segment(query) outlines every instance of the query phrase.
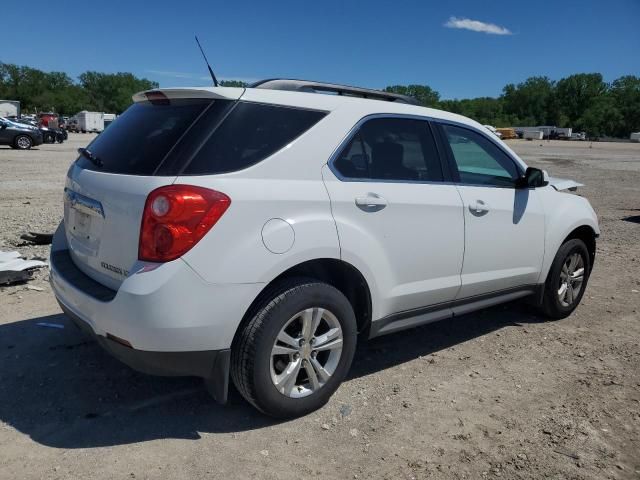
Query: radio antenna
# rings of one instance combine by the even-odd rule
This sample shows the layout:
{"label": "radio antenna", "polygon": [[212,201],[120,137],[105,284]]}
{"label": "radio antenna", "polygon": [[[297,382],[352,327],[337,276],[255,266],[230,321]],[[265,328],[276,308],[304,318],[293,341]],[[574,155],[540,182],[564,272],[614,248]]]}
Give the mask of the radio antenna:
{"label": "radio antenna", "polygon": [[204,52],[197,36],[198,35],[195,35],[195,39],[203,57],[207,66],[214,85],[216,87],[220,86],[219,85],[215,75],[210,65]]}

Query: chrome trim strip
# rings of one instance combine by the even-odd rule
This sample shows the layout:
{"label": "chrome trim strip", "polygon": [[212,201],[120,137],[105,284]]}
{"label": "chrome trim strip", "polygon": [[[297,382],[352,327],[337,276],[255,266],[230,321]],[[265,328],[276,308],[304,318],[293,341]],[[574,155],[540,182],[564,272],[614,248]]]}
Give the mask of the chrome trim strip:
{"label": "chrome trim strip", "polygon": [[90,215],[98,215],[105,219],[104,211],[102,205],[99,201],[90,198],[73,191],[65,186],[64,193],[65,201],[72,207]]}

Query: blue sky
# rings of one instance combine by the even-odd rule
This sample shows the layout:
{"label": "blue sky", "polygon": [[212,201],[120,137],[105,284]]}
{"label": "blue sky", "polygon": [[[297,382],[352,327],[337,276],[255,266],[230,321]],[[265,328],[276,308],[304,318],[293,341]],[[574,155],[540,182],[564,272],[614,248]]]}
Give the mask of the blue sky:
{"label": "blue sky", "polygon": [[197,32],[218,77],[249,80],[274,77],[305,78],[377,88],[393,84],[426,84],[439,91],[444,99],[499,95],[504,84],[516,83],[536,74],[556,79],[578,72],[601,72],[608,81],[626,74],[640,75],[640,0],[578,1],[571,0],[530,2],[461,0],[457,1],[400,0],[390,1],[371,0],[359,2],[346,0],[257,2],[171,1],[120,1],[81,2],[32,0],[3,2],[0,61],[28,65],[45,70],[65,71],[73,77],[86,70],[110,72],[126,71],[158,81],[161,86],[208,85],[205,66],[192,36]]}

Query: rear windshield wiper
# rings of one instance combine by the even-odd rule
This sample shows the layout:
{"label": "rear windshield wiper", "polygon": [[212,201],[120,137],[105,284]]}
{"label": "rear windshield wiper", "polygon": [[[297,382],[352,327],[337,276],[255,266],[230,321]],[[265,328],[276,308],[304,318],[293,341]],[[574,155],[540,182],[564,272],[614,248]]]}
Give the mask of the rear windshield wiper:
{"label": "rear windshield wiper", "polygon": [[77,152],[89,160],[96,166],[101,169],[103,165],[103,162],[89,150],[86,148],[82,148],[82,147],[77,149]]}

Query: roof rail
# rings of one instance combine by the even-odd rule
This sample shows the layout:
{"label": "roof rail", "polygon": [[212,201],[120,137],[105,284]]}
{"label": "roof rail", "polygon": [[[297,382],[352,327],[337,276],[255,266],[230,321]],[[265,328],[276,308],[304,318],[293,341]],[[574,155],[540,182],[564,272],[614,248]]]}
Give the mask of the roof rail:
{"label": "roof rail", "polygon": [[266,79],[254,83],[248,86],[254,88],[293,91],[312,93],[331,93],[339,95],[358,97],[417,105],[421,104],[413,97],[378,90],[327,83],[304,80],[288,79]]}

